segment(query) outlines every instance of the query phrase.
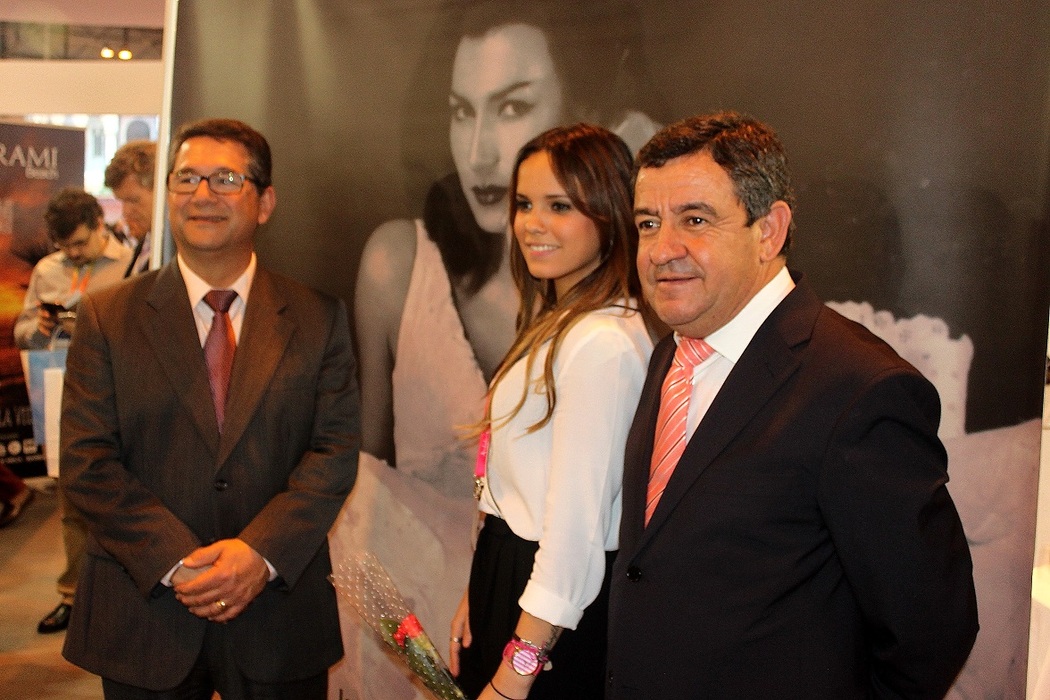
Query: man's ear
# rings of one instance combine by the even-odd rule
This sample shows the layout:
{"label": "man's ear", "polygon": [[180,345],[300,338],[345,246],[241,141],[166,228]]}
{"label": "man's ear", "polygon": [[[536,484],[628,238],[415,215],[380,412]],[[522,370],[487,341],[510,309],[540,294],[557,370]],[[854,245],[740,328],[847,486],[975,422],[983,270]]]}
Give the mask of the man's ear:
{"label": "man's ear", "polygon": [[276,206],[276,198],[275,191],[272,185],[261,192],[259,196],[259,205],[258,224],[261,225],[267,222]]}
{"label": "man's ear", "polygon": [[763,261],[767,262],[774,259],[781,254],[792,217],[792,212],[788,204],[781,200],[778,200],[772,204],[768,213],[760,219],[760,243]]}

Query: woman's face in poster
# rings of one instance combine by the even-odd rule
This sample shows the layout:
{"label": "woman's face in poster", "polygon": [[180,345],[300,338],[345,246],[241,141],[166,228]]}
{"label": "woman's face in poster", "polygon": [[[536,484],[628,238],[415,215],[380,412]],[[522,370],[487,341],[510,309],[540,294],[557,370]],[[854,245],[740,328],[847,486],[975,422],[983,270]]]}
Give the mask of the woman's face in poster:
{"label": "woman's face in poster", "polygon": [[491,233],[506,233],[509,206],[507,197],[516,153],[531,138],[561,122],[563,115],[563,90],[543,33],[537,28],[520,23],[495,28],[479,37],[464,37],[459,44],[454,60],[450,93],[450,143],[454,162],[473,215],[480,228]]}

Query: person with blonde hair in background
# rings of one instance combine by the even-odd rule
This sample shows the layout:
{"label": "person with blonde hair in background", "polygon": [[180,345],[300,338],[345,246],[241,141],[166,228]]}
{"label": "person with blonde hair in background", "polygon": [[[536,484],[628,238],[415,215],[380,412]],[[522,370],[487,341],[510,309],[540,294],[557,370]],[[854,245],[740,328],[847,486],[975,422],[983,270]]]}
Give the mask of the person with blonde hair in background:
{"label": "person with blonde hair in background", "polygon": [[104,184],[122,204],[122,216],[134,253],[129,273],[136,274],[148,269],[150,256],[152,224],[155,198],[154,178],[157,143],[150,141],[137,140],[127,142],[118,149],[105,169]]}

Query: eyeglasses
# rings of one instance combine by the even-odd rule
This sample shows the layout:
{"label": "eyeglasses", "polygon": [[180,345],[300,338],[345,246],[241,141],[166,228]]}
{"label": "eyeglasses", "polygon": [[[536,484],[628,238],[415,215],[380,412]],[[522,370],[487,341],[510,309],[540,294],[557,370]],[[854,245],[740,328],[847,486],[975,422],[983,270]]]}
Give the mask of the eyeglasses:
{"label": "eyeglasses", "polygon": [[82,250],[92,243],[95,234],[93,231],[85,237],[77,239],[68,239],[61,241],[54,241],[53,245],[56,250],[60,250],[68,253]]}
{"label": "eyeglasses", "polygon": [[210,191],[215,194],[234,194],[241,191],[246,180],[257,184],[257,180],[247,175],[227,170],[219,170],[206,176],[190,170],[181,170],[168,175],[167,188],[169,192],[180,194],[191,194],[195,193],[201,181],[207,181]]}

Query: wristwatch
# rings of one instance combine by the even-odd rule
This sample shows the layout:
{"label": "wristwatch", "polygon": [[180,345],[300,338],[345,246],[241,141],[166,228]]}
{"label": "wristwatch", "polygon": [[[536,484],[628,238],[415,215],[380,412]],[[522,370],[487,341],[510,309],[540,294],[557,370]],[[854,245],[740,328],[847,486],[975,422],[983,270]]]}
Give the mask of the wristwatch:
{"label": "wristwatch", "polygon": [[515,672],[522,676],[537,675],[542,671],[550,668],[550,663],[546,652],[530,642],[515,635],[506,645],[503,652],[503,658]]}

